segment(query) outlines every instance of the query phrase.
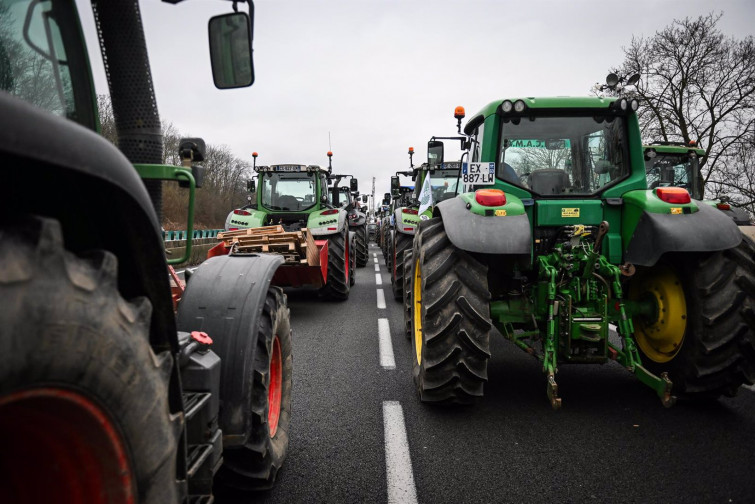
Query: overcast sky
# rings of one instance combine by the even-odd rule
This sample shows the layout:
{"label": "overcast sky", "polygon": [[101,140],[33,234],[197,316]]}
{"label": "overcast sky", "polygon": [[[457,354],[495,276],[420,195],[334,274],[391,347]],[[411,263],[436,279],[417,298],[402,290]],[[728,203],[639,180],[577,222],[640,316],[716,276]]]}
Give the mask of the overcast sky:
{"label": "overcast sky", "polygon": [[[182,134],[203,137],[209,144],[227,144],[237,156],[251,161],[251,152],[258,151],[260,164],[294,163],[327,165],[328,133],[332,143],[334,171],[358,176],[362,193],[369,193],[375,175],[377,196],[389,190],[389,177],[396,171],[408,168],[408,146],[416,147],[415,164],[424,161],[427,141],[432,135],[445,136],[455,134],[454,106],[465,106],[468,118],[492,100],[523,96],[585,96],[595,82],[603,81],[609,68],[623,62],[623,49],[634,36],[650,36],[676,19],[699,16],[713,10],[725,13],[718,26],[726,34],[740,39],[753,34],[755,23],[755,0],[684,1],[648,0],[621,1],[569,0],[255,0],[254,55],[256,81],[252,87],[220,91],[212,85],[206,25],[212,15],[231,12],[230,1],[188,0],[176,5],[150,0],[141,4],[160,117],[174,124]],[[84,6],[85,29],[95,70],[95,82],[99,93],[108,93],[89,8]],[[454,159],[456,147],[447,143],[448,159]]]}

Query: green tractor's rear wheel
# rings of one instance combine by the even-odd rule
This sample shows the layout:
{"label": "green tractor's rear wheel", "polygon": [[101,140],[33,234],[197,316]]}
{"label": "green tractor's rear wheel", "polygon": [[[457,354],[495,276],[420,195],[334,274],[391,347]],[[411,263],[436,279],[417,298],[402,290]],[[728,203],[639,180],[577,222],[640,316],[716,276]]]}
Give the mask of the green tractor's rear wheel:
{"label": "green tractor's rear wheel", "polygon": [[328,242],[328,253],[327,282],[319,291],[324,297],[337,300],[345,300],[349,298],[350,287],[348,271],[349,271],[348,242],[348,230],[346,226],[342,232],[327,236]]}
{"label": "green tractor's rear wheel", "polygon": [[347,255],[349,260],[349,283],[350,287],[355,285],[356,278],[355,274],[356,266],[356,256],[355,252],[356,248],[356,234],[352,235],[350,232],[349,237],[349,246],[347,251]]}
{"label": "green tractor's rear wheel", "polygon": [[423,227],[414,241],[412,291],[413,376],[418,393],[422,402],[467,404],[483,396],[483,386],[487,379],[487,363],[490,356],[489,344],[492,327],[489,311],[489,294],[487,284],[487,268],[465,252],[454,247],[449,241],[440,218],[435,218]]}
{"label": "green tractor's rear wheel", "polygon": [[404,320],[404,324],[405,336],[408,341],[412,338],[412,281],[414,273],[413,266],[414,266],[413,255],[413,250],[409,249],[404,252],[404,277],[403,290]]}
{"label": "green tractor's rear wheel", "polygon": [[393,249],[393,264],[391,280],[394,297],[397,301],[402,301],[403,297],[403,285],[405,280],[404,265],[404,252],[411,250],[414,236],[397,232],[395,236],[395,243]]}
{"label": "green tractor's rear wheel", "polygon": [[693,399],[706,399],[735,394],[740,385],[755,381],[755,248],[751,240],[746,237],[738,247],[697,258],[687,258],[665,263],[638,273],[631,281],[629,295],[631,299],[651,301],[657,308],[653,317],[634,317],[635,335],[644,366],[656,374],[667,371],[673,383],[672,394]]}
{"label": "green tractor's rear wheel", "polygon": [[367,227],[366,224],[355,228],[356,237],[355,250],[355,254],[356,266],[361,268],[367,265],[369,257],[368,247],[369,239]]}
{"label": "green tractor's rear wheel", "polygon": [[257,345],[251,375],[253,390],[251,402],[248,406],[251,413],[252,424],[248,442],[243,446],[227,448],[223,454],[224,461],[216,479],[216,488],[221,494],[230,490],[264,490],[272,488],[278,472],[284,461],[288,450],[291,413],[292,367],[292,343],[289,313],[283,291],[278,287],[269,287],[258,325]]}

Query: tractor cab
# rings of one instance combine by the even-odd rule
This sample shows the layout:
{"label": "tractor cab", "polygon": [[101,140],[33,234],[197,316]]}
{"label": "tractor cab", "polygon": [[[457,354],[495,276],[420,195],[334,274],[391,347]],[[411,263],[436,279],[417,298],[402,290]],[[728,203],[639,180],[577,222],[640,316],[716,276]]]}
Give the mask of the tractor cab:
{"label": "tractor cab", "polygon": [[700,170],[700,158],[705,156],[705,151],[693,144],[689,145],[679,142],[656,142],[648,146],[643,147],[648,188],[653,189],[660,187],[679,187],[686,188],[694,199],[702,200],[704,196]]}

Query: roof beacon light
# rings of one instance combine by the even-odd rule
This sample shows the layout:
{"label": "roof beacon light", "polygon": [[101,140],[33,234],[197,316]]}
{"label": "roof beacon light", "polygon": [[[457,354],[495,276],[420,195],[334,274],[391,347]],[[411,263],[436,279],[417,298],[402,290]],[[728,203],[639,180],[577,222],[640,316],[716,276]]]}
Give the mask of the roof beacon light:
{"label": "roof beacon light", "polygon": [[461,133],[461,122],[462,120],[465,116],[465,110],[463,106],[457,106],[454,111],[454,116],[457,120],[457,131],[460,135]]}
{"label": "roof beacon light", "polygon": [[506,205],[506,200],[505,194],[502,190],[496,189],[480,189],[475,192],[475,199],[480,205],[492,207]]}
{"label": "roof beacon light", "polygon": [[691,199],[689,193],[686,189],[678,187],[658,187],[656,190],[656,194],[663,202],[674,204],[685,204],[690,203]]}
{"label": "roof beacon light", "polygon": [[522,100],[517,100],[514,104],[514,108],[515,112],[520,113],[524,112],[525,108],[526,110],[526,105],[524,101]]}

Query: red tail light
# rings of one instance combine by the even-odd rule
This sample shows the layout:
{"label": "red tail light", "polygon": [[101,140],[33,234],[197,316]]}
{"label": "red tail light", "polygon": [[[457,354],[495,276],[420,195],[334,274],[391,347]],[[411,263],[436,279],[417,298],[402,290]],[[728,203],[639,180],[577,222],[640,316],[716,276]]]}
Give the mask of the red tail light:
{"label": "red tail light", "polygon": [[239,229],[235,227],[231,227],[230,226],[229,231],[235,231]]}
{"label": "red tail light", "polygon": [[690,203],[691,199],[689,193],[686,189],[677,187],[658,187],[656,190],[656,194],[662,201],[673,204],[683,204]]}
{"label": "red tail light", "polygon": [[418,214],[418,211],[414,209],[406,208],[405,207],[402,211],[402,213],[416,215]]}
{"label": "red tail light", "polygon": [[247,211],[243,210],[237,210],[239,209],[233,211],[233,213],[237,215],[243,215],[247,216],[252,214],[251,213]]}
{"label": "red tail light", "polygon": [[337,209],[330,209],[325,211],[320,215],[330,215],[337,214],[339,210]]}
{"label": "red tail light", "polygon": [[719,203],[715,206],[720,210],[730,210],[731,208],[730,204],[726,203]]}
{"label": "red tail light", "polygon": [[496,189],[480,189],[475,192],[475,199],[480,205],[487,206],[501,206],[506,204],[506,199],[505,194],[502,190]]}

